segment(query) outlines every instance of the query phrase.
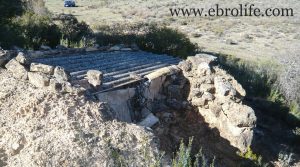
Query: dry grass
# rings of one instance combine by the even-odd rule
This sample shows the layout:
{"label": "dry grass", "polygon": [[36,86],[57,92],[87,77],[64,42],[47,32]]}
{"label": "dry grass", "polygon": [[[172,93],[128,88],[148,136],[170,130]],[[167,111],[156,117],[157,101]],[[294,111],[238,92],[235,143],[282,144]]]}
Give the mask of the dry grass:
{"label": "dry grass", "polygon": [[300,61],[299,55],[300,51],[300,31],[299,27],[300,21],[300,17],[297,13],[296,9],[300,8],[300,3],[296,0],[291,0],[287,2],[283,0],[272,0],[267,2],[263,2],[256,0],[250,2],[263,9],[269,7],[294,7],[295,17],[274,17],[270,18],[244,17],[220,17],[200,18],[170,17],[169,8],[184,7],[203,7],[208,8],[217,3],[225,7],[235,7],[239,4],[244,4],[249,1],[243,0],[238,2],[231,0],[225,2],[221,0],[206,1],[190,0],[188,4],[185,0],[135,0],[125,0],[121,1],[111,0],[91,0],[87,1],[83,0],[77,0],[78,7],[74,8],[64,8],[62,0],[47,0],[46,5],[51,12],[58,13],[70,13],[76,16],[80,20],[84,20],[93,28],[103,25],[147,23],[151,23],[164,24],[170,27],[177,29],[182,32],[189,35],[192,41],[198,44],[203,51],[231,55],[248,61],[259,62],[264,62],[272,60],[273,64],[280,64],[280,73],[281,77],[279,78],[283,93],[290,99],[296,100],[300,103],[299,92],[300,88],[299,83],[300,79],[299,75],[300,69],[299,65]]}

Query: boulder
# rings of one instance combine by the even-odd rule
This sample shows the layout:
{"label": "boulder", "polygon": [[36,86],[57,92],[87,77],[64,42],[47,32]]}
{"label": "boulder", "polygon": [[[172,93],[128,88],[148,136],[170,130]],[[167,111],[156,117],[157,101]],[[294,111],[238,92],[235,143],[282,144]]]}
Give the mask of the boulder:
{"label": "boulder", "polygon": [[226,106],[223,106],[217,103],[212,103],[214,104],[210,104],[209,108],[198,107],[199,112],[211,128],[216,128],[220,131],[220,136],[227,139],[231,145],[237,148],[242,152],[245,153],[252,142],[253,136],[253,130],[255,126],[256,121],[256,117],[253,110],[250,107],[235,103],[229,104],[231,103],[223,104]]}
{"label": "boulder", "polygon": [[33,72],[39,72],[50,75],[53,75],[54,69],[54,67],[52,66],[39,63],[31,63],[30,67],[30,71]]}
{"label": "boulder", "polygon": [[24,53],[23,52],[19,52],[16,58],[15,59],[21,64],[26,65],[28,62],[26,58]]}
{"label": "boulder", "polygon": [[19,62],[14,59],[10,60],[5,66],[6,67],[8,71],[12,72],[14,77],[18,79],[20,79],[27,80],[28,76],[28,72],[24,66],[19,63]]}
{"label": "boulder", "polygon": [[217,61],[217,57],[207,54],[198,54],[194,56],[189,56],[187,59],[187,61],[191,62],[193,67],[196,68],[198,67],[198,65],[204,62],[208,64],[210,64]]}
{"label": "boulder", "polygon": [[155,125],[155,124],[159,122],[159,119],[151,113],[150,113],[144,120],[139,123],[138,124],[138,125],[147,127],[151,127]]}
{"label": "boulder", "polygon": [[254,111],[251,107],[244,105],[243,105],[236,103],[226,103],[222,105],[222,109],[224,113],[228,118],[233,126],[240,127],[254,127],[256,121],[256,117]]}
{"label": "boulder", "polygon": [[70,77],[70,74],[66,71],[65,70],[63,67],[57,66],[56,68],[55,66],[54,72],[54,76],[58,82],[62,83],[63,82],[69,81]]}
{"label": "boulder", "polygon": [[29,82],[37,87],[41,87],[40,88],[44,87],[49,86],[50,78],[50,77],[43,73],[39,72],[28,72],[28,74]]}
{"label": "boulder", "polygon": [[95,70],[89,70],[87,73],[87,78],[89,83],[95,87],[100,86],[102,83],[103,73],[101,71]]}

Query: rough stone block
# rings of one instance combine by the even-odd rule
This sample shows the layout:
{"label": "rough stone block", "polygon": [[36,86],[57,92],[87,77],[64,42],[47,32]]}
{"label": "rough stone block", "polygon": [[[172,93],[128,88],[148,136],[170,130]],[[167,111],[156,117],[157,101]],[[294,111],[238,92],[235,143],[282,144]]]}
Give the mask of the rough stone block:
{"label": "rough stone block", "polygon": [[19,63],[19,62],[14,59],[10,60],[5,66],[6,67],[8,71],[12,72],[14,77],[20,79],[27,80],[28,76],[28,72],[24,66]]}
{"label": "rough stone block", "polygon": [[56,68],[55,66],[54,73],[54,77],[55,77],[57,81],[62,83],[63,82],[69,81],[70,77],[70,74],[68,72],[67,73],[63,67],[57,66]]}
{"label": "rough stone block", "polygon": [[40,72],[46,74],[52,75],[54,71],[54,67],[53,66],[37,63],[31,63],[30,67],[30,71],[33,72]]}
{"label": "rough stone block", "polygon": [[102,84],[103,74],[101,71],[95,70],[89,70],[87,73],[87,78],[89,83],[95,87],[100,86]]}
{"label": "rough stone block", "polygon": [[49,86],[50,79],[49,76],[48,76],[45,74],[38,72],[28,72],[28,74],[29,82],[37,87],[41,87],[40,88],[44,87]]}
{"label": "rough stone block", "polygon": [[23,52],[19,52],[16,58],[15,58],[19,63],[24,65],[28,63],[27,59],[26,58],[24,53]]}
{"label": "rough stone block", "polygon": [[151,113],[150,113],[144,120],[139,123],[138,124],[138,125],[147,127],[151,127],[155,125],[155,124],[159,122],[159,119]]}
{"label": "rough stone block", "polygon": [[199,64],[204,62],[208,64],[210,64],[217,61],[217,57],[207,54],[198,54],[194,56],[189,56],[187,59],[187,61],[191,62],[193,67],[193,68],[197,68]]}

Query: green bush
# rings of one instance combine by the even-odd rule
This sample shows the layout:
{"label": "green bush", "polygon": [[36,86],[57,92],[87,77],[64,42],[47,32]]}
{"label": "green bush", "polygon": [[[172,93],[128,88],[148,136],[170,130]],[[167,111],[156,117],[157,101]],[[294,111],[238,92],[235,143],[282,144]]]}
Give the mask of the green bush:
{"label": "green bush", "polygon": [[19,43],[20,42],[20,38],[19,36],[12,27],[10,23],[11,19],[16,16],[21,15],[24,11],[24,7],[23,9],[24,4],[23,1],[19,0],[10,1],[8,0],[0,0],[0,46],[4,48],[8,48],[10,46],[15,42],[15,43]]}
{"label": "green bush", "polygon": [[4,24],[4,22],[8,21],[8,20],[17,15],[21,15],[22,14],[24,9],[24,5],[23,1],[19,0],[0,0],[0,24]]}
{"label": "green bush", "polygon": [[139,38],[137,43],[139,47],[143,50],[155,53],[163,54],[167,54],[175,56],[182,58],[186,58],[188,56],[194,55],[197,48],[196,44],[191,43],[188,37],[184,34],[176,30],[165,27],[161,27],[151,26],[148,32],[147,32]]}
{"label": "green bush", "polygon": [[123,44],[128,45],[139,42],[138,41],[139,36],[140,33],[146,31],[144,30],[148,28],[148,25],[142,24],[127,25],[121,24],[117,24],[110,26],[106,25],[96,26],[94,28],[96,31],[96,35],[95,33],[96,38],[96,42],[101,46],[106,46],[110,45]]}
{"label": "green bush", "polygon": [[75,16],[71,15],[65,15],[63,14],[58,17],[59,23],[60,31],[62,35],[61,38],[61,44],[62,44],[68,47],[83,47],[94,44],[93,43],[93,32],[88,25],[84,22],[79,22]]}
{"label": "green bush", "polygon": [[174,29],[169,28],[164,26],[159,26],[155,24],[148,25],[148,24],[125,25],[121,25],[117,24],[112,26],[101,26],[93,27],[97,30],[96,36],[96,40],[98,44],[102,46],[120,44],[130,45],[131,44],[136,43],[139,47],[142,50],[159,54],[167,54],[175,56],[182,58],[186,58],[188,56],[194,55],[198,48],[197,45],[192,43],[186,35]]}
{"label": "green bush", "polygon": [[192,147],[193,138],[190,138],[188,145],[186,147],[182,140],[178,151],[175,157],[172,162],[172,167],[214,167],[215,165],[215,159],[213,159],[211,163],[209,161],[205,156],[202,151],[202,150],[199,151],[197,155],[193,156],[191,153]]}
{"label": "green bush", "polygon": [[59,44],[61,35],[59,30],[57,26],[52,22],[50,17],[46,15],[41,15],[35,14],[31,12],[26,12],[22,17],[16,18],[13,22],[14,27],[22,37],[23,39],[23,45],[22,47],[34,49],[38,49],[41,45],[47,45],[51,47],[53,47]]}

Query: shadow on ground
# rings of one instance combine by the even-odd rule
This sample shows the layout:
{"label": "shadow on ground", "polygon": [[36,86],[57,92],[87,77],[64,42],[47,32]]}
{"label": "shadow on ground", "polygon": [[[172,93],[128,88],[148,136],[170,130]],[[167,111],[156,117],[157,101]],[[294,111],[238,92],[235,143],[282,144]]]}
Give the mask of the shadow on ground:
{"label": "shadow on ground", "polygon": [[168,110],[167,113],[173,115],[172,119],[166,120],[163,118],[167,111],[157,111],[157,116],[161,119],[161,124],[154,128],[155,130],[155,134],[159,137],[160,141],[160,149],[166,152],[166,155],[173,157],[175,152],[177,152],[179,146],[181,141],[183,140],[185,144],[188,144],[189,138],[193,137],[192,154],[196,155],[201,148],[209,163],[211,163],[215,157],[215,165],[224,167],[239,166],[255,166],[255,164],[249,160],[239,156],[237,153],[238,149],[230,145],[229,141],[225,139],[220,136],[220,132],[215,128],[211,129],[202,116],[198,112],[194,111],[182,111]]}

